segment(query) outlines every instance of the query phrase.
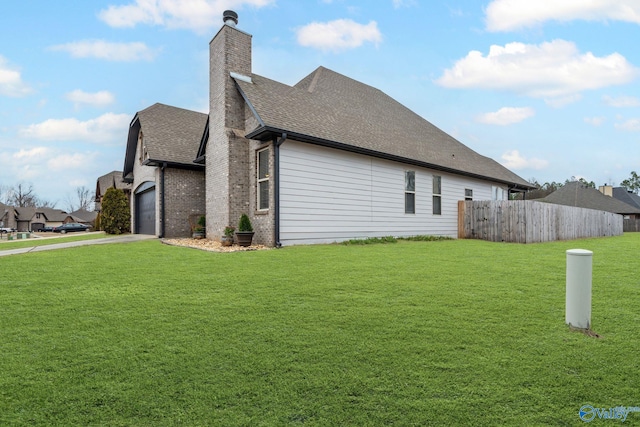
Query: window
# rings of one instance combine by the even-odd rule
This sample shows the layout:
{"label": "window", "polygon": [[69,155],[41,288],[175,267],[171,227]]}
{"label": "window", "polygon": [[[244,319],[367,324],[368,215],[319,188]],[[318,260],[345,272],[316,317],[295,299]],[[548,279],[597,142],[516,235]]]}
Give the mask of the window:
{"label": "window", "polygon": [[471,189],[465,189],[465,201],[469,201],[473,200],[473,190]]}
{"label": "window", "polygon": [[269,209],[269,149],[265,149],[257,152],[257,206],[258,210],[265,210]]}
{"label": "window", "polygon": [[433,175],[432,184],[433,202],[432,213],[435,215],[441,215],[441,177]]}
{"label": "window", "polygon": [[492,200],[505,200],[506,191],[503,188],[495,186],[492,186]]}
{"label": "window", "polygon": [[405,171],[405,214],[415,214],[415,171]]}

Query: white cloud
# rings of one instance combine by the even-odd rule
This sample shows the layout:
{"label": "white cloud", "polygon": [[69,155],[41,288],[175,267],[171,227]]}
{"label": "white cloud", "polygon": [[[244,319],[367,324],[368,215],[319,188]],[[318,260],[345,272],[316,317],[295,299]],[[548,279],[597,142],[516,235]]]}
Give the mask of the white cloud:
{"label": "white cloud", "polygon": [[141,42],[119,43],[108,42],[101,40],[86,40],[49,47],[51,50],[68,52],[72,57],[79,58],[94,58],[112,61],[127,62],[144,60],[145,61],[150,61],[154,59],[158,52],[151,49]]}
{"label": "white cloud", "polygon": [[85,104],[98,107],[105,106],[111,104],[116,100],[113,94],[107,91],[101,91],[93,93],[88,93],[78,89],[73,91],[66,94],[66,99],[72,102],[77,106]]}
{"label": "white cloud", "polygon": [[86,169],[88,165],[92,164],[96,157],[95,153],[91,154],[81,153],[71,153],[69,154],[63,154],[52,158],[47,162],[47,166],[50,171],[58,172],[59,171],[66,171],[76,169]]}
{"label": "white cloud", "polygon": [[408,7],[415,6],[416,4],[416,0],[392,0],[393,6],[397,9],[403,7]]}
{"label": "white cloud", "polygon": [[640,119],[635,118],[637,119],[629,119],[622,123],[616,123],[614,128],[627,131],[636,132],[640,131]]}
{"label": "white cloud", "polygon": [[4,57],[0,55],[0,95],[12,97],[19,97],[27,95],[32,92],[31,88],[23,82],[20,71],[15,68],[10,66],[8,62]]}
{"label": "white cloud", "polygon": [[303,46],[315,48],[325,51],[340,51],[358,47],[366,42],[370,42],[376,45],[382,41],[382,36],[374,20],[365,25],[357,23],[348,19],[340,19],[324,23],[314,22],[298,29],[297,34],[298,43]]}
{"label": "white cloud", "polygon": [[615,98],[608,96],[603,96],[603,101],[608,105],[614,107],[620,108],[635,107],[640,106],[640,99],[630,96],[622,96]]}
{"label": "white cloud", "polygon": [[483,123],[504,126],[520,122],[535,115],[534,109],[527,107],[504,107],[495,112],[485,113],[477,117],[477,121]]}
{"label": "white cloud", "polygon": [[58,141],[82,141],[88,144],[93,143],[118,143],[126,140],[127,130],[130,120],[130,116],[126,114],[107,113],[96,118],[85,121],[81,121],[75,118],[59,119],[50,119],[38,124],[33,124],[19,131],[20,136],[39,140]]}
{"label": "white cloud", "polygon": [[157,25],[169,28],[189,29],[199,33],[209,33],[212,29],[222,25],[222,14],[224,10],[229,9],[237,10],[245,6],[260,8],[275,3],[275,0],[135,0],[135,2],[125,5],[111,5],[106,9],[102,10],[98,15],[101,20],[113,27],[134,27],[138,24]]}
{"label": "white cloud", "polygon": [[582,95],[578,93],[554,98],[545,98],[545,103],[550,106],[554,108],[560,108],[572,103],[576,102],[582,99]]}
{"label": "white cloud", "polygon": [[487,7],[485,11],[486,17],[486,28],[490,31],[511,31],[519,29],[538,26],[547,21],[556,21],[565,22],[575,20],[598,21],[621,21],[640,24],[640,3],[636,0],[510,0],[494,0]]}
{"label": "white cloud", "polygon": [[473,88],[507,90],[533,97],[553,99],[576,95],[581,91],[628,83],[639,75],[639,70],[631,65],[622,55],[616,53],[603,57],[596,57],[591,52],[580,53],[573,42],[561,40],[555,40],[537,45],[518,43],[509,43],[504,46],[492,45],[486,57],[480,51],[470,51],[467,56],[457,61],[452,68],[446,70],[436,83],[442,86],[452,88]]}
{"label": "white cloud", "polygon": [[46,158],[49,154],[50,150],[46,147],[36,147],[26,150],[27,149],[22,149],[15,153],[13,155],[14,160],[35,160],[42,159]]}
{"label": "white cloud", "polygon": [[606,120],[605,117],[585,117],[584,120],[584,122],[590,124],[594,126],[601,126],[605,121]]}
{"label": "white cloud", "polygon": [[530,169],[539,170],[543,169],[547,167],[549,162],[545,160],[541,159],[533,158],[528,159],[524,157],[520,154],[518,150],[513,150],[505,153],[501,156],[503,160],[502,165],[509,169],[515,169],[513,170],[524,169]]}

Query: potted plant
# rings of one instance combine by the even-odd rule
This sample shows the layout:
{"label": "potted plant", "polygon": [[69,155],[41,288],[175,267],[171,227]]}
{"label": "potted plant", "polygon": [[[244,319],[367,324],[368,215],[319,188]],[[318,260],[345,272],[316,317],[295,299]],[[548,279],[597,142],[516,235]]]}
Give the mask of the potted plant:
{"label": "potted plant", "polygon": [[205,237],[206,233],[206,219],[204,215],[203,215],[199,217],[197,224],[194,228],[192,236],[195,239],[202,239]]}
{"label": "potted plant", "polygon": [[233,243],[234,238],[233,236],[235,231],[235,227],[230,226],[226,226],[224,230],[224,233],[221,239],[221,242],[222,246],[231,246]]}
{"label": "potted plant", "polygon": [[238,231],[236,231],[237,242],[239,246],[242,246],[246,247],[251,245],[252,239],[254,234],[251,222],[249,218],[246,214],[242,214],[238,226]]}

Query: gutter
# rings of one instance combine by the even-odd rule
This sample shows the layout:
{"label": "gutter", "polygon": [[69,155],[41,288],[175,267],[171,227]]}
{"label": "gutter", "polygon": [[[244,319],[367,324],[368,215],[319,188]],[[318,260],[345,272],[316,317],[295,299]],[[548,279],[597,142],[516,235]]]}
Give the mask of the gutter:
{"label": "gutter", "polygon": [[160,170],[160,181],[161,185],[160,198],[161,196],[160,203],[160,212],[161,230],[159,238],[164,238],[165,234],[165,170],[167,166],[166,162],[162,164]]}
{"label": "gutter", "polygon": [[280,179],[280,146],[287,140],[287,133],[283,132],[278,140],[274,139],[274,215],[274,220],[275,248],[281,248],[282,244],[280,240],[280,187],[279,183]]}

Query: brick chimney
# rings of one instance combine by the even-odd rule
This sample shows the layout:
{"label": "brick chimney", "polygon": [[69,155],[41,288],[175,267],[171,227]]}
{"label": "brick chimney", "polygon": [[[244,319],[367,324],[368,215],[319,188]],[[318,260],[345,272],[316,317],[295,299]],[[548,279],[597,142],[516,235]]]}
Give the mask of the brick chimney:
{"label": "brick chimney", "polygon": [[600,186],[599,187],[599,191],[603,194],[610,197],[613,197],[613,187],[605,184],[606,185]]}
{"label": "brick chimney", "polygon": [[230,74],[251,75],[251,62],[252,36],[236,28],[238,17],[234,11],[225,11],[223,15],[223,25],[210,43],[210,62],[209,137],[206,150],[206,221],[208,238],[218,240],[223,233],[224,227],[228,225],[237,226],[240,215],[249,211],[250,176],[249,171],[249,141],[244,138],[245,116],[245,104]]}

